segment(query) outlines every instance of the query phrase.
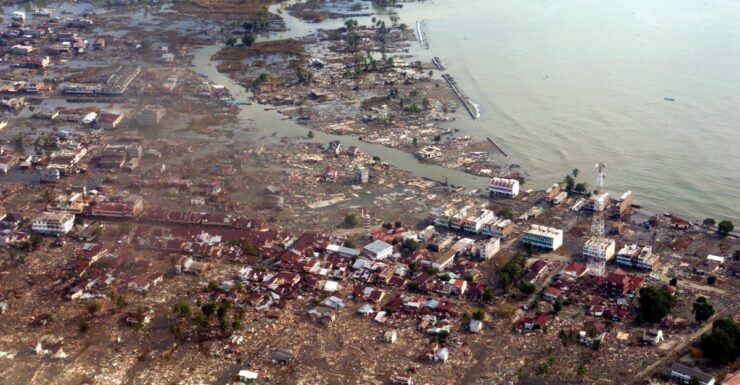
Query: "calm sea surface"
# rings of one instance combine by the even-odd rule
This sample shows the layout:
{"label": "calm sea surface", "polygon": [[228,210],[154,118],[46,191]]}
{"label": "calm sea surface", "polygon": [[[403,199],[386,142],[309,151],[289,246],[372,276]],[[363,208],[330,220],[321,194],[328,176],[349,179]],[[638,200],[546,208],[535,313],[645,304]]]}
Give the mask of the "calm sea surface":
{"label": "calm sea surface", "polygon": [[679,0],[627,1],[562,0],[552,1],[509,0],[437,0],[424,4],[408,4],[398,13],[410,27],[420,19],[431,49],[418,51],[427,57],[440,56],[465,93],[480,106],[481,118],[478,122],[461,118],[454,125],[469,133],[494,138],[532,177],[528,186],[542,188],[560,179],[573,168],[581,169],[580,179],[594,186],[594,163],[607,162],[607,190],[615,194],[631,188],[636,194],[636,202],[656,211],[669,211],[695,218],[713,217],[740,220],[740,2]]}

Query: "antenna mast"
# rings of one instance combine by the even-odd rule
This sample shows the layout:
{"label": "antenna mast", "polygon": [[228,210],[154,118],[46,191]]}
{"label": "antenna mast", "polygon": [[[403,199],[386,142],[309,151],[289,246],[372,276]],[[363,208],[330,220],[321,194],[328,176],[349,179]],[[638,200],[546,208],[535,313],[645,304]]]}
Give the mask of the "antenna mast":
{"label": "antenna mast", "polygon": [[[605,242],[604,210],[594,210],[591,227],[591,240],[593,240],[599,244]],[[605,271],[605,259],[591,257],[588,263],[588,268],[593,275],[602,276]],[[595,165],[597,173],[596,186],[596,193],[602,193],[604,189],[606,173],[605,172],[606,166],[604,162],[601,162]]]}

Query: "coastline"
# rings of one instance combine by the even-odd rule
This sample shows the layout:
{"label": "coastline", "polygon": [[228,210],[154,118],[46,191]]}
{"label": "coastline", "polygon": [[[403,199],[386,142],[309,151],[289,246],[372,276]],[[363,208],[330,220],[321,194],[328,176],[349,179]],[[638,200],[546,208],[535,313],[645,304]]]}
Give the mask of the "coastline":
{"label": "coastline", "polygon": [[[442,78],[448,58],[455,78],[470,76],[441,46],[442,39],[430,33],[433,53],[417,46],[412,25],[403,27],[397,13],[372,6],[383,17],[362,16],[357,24],[337,17],[316,25],[299,21],[282,8],[299,0],[196,0],[182,4],[106,4],[64,1],[48,5],[64,17],[89,27],[76,30],[77,37],[94,42],[94,49],[54,56],[48,69],[15,68],[3,74],[3,87],[22,96],[1,101],[19,110],[3,114],[1,178],[0,324],[5,332],[0,340],[0,377],[11,383],[223,383],[246,382],[356,385],[374,383],[464,384],[523,382],[635,383],[649,377],[657,379],[717,318],[734,315],[740,272],[740,241],[628,205],[584,204],[591,190],[578,183],[591,179],[593,164],[571,173],[572,195],[538,189],[557,175],[529,177],[519,149],[502,134],[488,136],[486,121],[497,120],[497,111],[466,83],[461,85],[485,112],[481,120],[471,120]],[[30,39],[38,52],[49,50],[70,32],[48,27],[35,10],[27,25],[45,29],[47,35],[31,39],[15,26],[10,47]],[[642,289],[664,290],[676,299],[669,317],[645,323]],[[578,343],[578,335],[602,320],[608,333],[600,350]],[[640,343],[645,331],[663,323],[671,321],[662,347]],[[692,321],[699,296],[716,308],[714,318]],[[312,4],[353,8],[370,0],[302,0]],[[499,181],[488,190],[492,175],[525,177],[526,186]],[[722,379],[726,370],[695,362],[696,367]],[[449,0],[435,0],[435,4],[417,2],[405,8],[429,10]],[[50,88],[26,81],[31,76],[53,79]],[[472,122],[479,131],[457,129]],[[604,270],[591,263],[602,258]]]}
{"label": "coastline", "polygon": [[[331,134],[338,134],[339,140],[344,140],[359,141],[360,143],[378,145],[412,154],[414,153],[415,148],[408,145],[391,145],[356,132],[344,132],[330,129],[331,124],[326,125],[314,122],[301,122],[300,124],[311,130],[321,131]],[[314,23],[305,20],[301,20],[297,17],[289,14],[285,24],[289,25],[287,35],[293,38],[298,37],[290,34],[291,27],[295,27],[296,22],[303,23],[302,27],[297,29],[303,31],[307,29],[311,30],[323,27],[322,22]],[[470,169],[451,167],[443,162],[433,162],[436,166],[449,172],[461,172],[469,175],[474,178],[487,178],[490,176],[485,176],[479,173],[473,172]],[[285,119],[290,118],[290,109],[282,109],[281,105],[266,103],[262,105],[267,109],[274,110],[280,115],[285,116]],[[660,210],[651,208],[647,206],[642,206],[638,209],[645,216],[660,215],[664,214]],[[272,6],[270,10],[273,14],[278,15],[286,19],[287,12],[274,12],[279,7],[284,8],[286,4],[293,4],[289,1],[279,3]],[[261,41],[278,41],[286,38],[286,33],[279,34],[271,34]],[[496,142],[492,142],[489,138],[479,138],[477,139],[490,141],[493,146],[494,152],[498,152],[508,158],[508,154],[503,151]],[[354,16],[348,16],[342,17],[341,14],[334,14],[331,19],[331,24],[336,25],[337,20],[345,20],[354,18]],[[437,182],[444,182],[447,177],[444,173],[435,175],[437,177],[421,176]],[[688,216],[680,216],[683,218],[688,219],[700,227],[703,218],[692,218]],[[537,180],[532,182],[542,185],[543,184],[547,185],[560,181],[559,180],[545,181]],[[478,184],[476,185],[463,185],[463,187],[485,189],[487,184]],[[410,167],[401,167],[413,173],[414,166]],[[439,69],[438,65],[433,62],[429,65],[435,69]],[[461,118],[462,112],[458,110],[455,114],[457,118]],[[420,56],[411,54],[410,60],[414,60]],[[240,86],[248,89],[247,85],[242,83]],[[415,27],[414,38],[418,40]],[[371,14],[374,15],[379,15],[378,11]],[[363,14],[357,16],[366,17],[368,15]],[[511,164],[508,171],[513,171]],[[454,120],[449,125],[455,125]],[[480,179],[471,179],[471,181],[477,181]],[[459,101],[464,102],[463,96]],[[681,215],[680,212],[672,215]],[[423,162],[418,162],[418,164],[426,164]],[[638,198],[641,193],[637,191]],[[526,170],[521,171],[526,175]],[[302,36],[298,38],[304,38],[308,36]],[[450,72],[454,73],[454,67]],[[398,164],[390,163],[398,167]],[[515,168],[519,165],[513,165]],[[317,36],[313,37],[318,40]],[[522,180],[526,179],[522,176]]]}

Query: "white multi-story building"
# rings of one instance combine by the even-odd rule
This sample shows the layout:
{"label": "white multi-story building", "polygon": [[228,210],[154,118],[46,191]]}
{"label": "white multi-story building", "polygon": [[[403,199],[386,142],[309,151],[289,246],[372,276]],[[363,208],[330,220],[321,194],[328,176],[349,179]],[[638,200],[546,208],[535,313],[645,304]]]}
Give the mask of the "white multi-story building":
{"label": "white multi-story building", "polygon": [[511,220],[507,219],[503,219],[493,218],[495,219],[487,223],[484,223],[481,229],[481,234],[488,236],[503,239],[507,237],[511,234],[514,229],[514,224]]}
{"label": "white multi-story building", "polygon": [[496,195],[500,195],[512,197],[516,197],[519,193],[519,189],[520,185],[519,181],[515,179],[511,179],[495,177],[490,180],[489,186],[489,194],[492,196]]}
{"label": "white multi-story building", "polygon": [[33,231],[46,234],[61,235],[68,233],[73,228],[75,216],[73,214],[63,213],[44,212],[32,220],[32,229]]}
{"label": "white multi-story building", "polygon": [[645,246],[641,247],[635,244],[630,245],[626,245],[617,252],[616,263],[623,266],[633,268],[644,270],[651,271],[658,265],[660,259],[658,254],[652,254],[652,246]]}
{"label": "white multi-story building", "polygon": [[464,223],[468,216],[469,211],[471,207],[466,205],[462,208],[454,213],[450,218],[449,228],[459,231],[463,229]]}
{"label": "white multi-story building", "polygon": [[689,384],[695,378],[700,385],[713,385],[716,383],[716,379],[712,376],[693,367],[691,367],[675,362],[671,367],[671,371],[670,375],[673,380],[683,384]]}
{"label": "white multi-story building", "polygon": [[429,216],[429,220],[434,226],[441,227],[449,227],[450,223],[450,216],[455,212],[453,208],[449,207],[439,207],[431,210]]}
{"label": "white multi-story building", "polygon": [[605,192],[593,195],[589,198],[584,207],[585,210],[596,212],[600,212],[604,210],[608,206],[610,201],[609,198],[609,194]]}
{"label": "white multi-story building", "polygon": [[500,249],[500,243],[501,243],[499,238],[493,237],[483,242],[478,249],[479,258],[487,260],[494,256]]}
{"label": "white multi-story building", "polygon": [[607,261],[611,259],[615,254],[615,248],[616,244],[614,240],[606,238],[590,237],[583,246],[583,257]]}
{"label": "white multi-story building", "polygon": [[479,233],[483,225],[493,220],[495,217],[494,213],[490,210],[486,209],[480,209],[470,216],[464,221],[463,227],[464,231],[477,234]]}
{"label": "white multi-story building", "polygon": [[539,248],[554,250],[558,249],[563,243],[563,231],[559,229],[533,224],[529,230],[524,233],[523,240],[524,243]]}
{"label": "white multi-story building", "polygon": [[362,253],[367,256],[374,260],[378,260],[387,258],[391,256],[393,252],[393,246],[387,243],[380,240],[375,240],[375,241],[367,245],[363,248]]}

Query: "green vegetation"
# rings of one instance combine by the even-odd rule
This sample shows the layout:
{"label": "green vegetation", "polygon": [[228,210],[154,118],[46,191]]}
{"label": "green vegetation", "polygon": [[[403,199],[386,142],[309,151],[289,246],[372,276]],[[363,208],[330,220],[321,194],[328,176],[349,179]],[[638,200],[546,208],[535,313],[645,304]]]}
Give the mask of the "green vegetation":
{"label": "green vegetation", "polygon": [[535,286],[532,284],[527,282],[523,282],[519,285],[519,289],[525,294],[529,295],[535,292]]}
{"label": "green vegetation", "polygon": [[580,364],[577,369],[577,374],[580,378],[581,377],[585,376],[586,372],[586,368],[585,364]]}
{"label": "green vegetation", "polygon": [[565,176],[563,180],[564,189],[569,192],[573,191],[581,193],[585,193],[588,189],[588,185],[585,183],[577,183],[576,180],[579,174],[579,169],[576,168],[571,171],[571,173]]}
{"label": "green vegetation", "polygon": [[716,276],[711,276],[707,277],[707,284],[709,285],[713,285],[715,284],[717,280]]}
{"label": "green vegetation", "polygon": [[253,256],[257,256],[260,254],[259,249],[258,249],[249,241],[247,240],[243,240],[240,246],[242,250],[245,254]]}
{"label": "green vegetation", "polygon": [[667,315],[668,315],[676,303],[675,298],[667,291],[663,289],[657,289],[653,287],[641,288],[639,293],[640,297],[638,301],[640,305],[639,312],[637,318],[639,322],[659,322]]}
{"label": "green vegetation", "polygon": [[85,333],[89,330],[90,326],[88,322],[89,321],[82,319],[84,320],[80,320],[78,324],[78,331],[81,333]]}
{"label": "green vegetation", "polygon": [[497,212],[497,216],[507,219],[512,219],[514,214],[513,215],[513,210],[509,207],[501,207]]}
{"label": "green vegetation", "polygon": [[712,331],[703,334],[700,341],[702,350],[707,357],[716,365],[724,365],[735,361],[740,355],[740,326],[733,319],[719,319],[713,322]]}
{"label": "green vegetation", "polygon": [[534,252],[534,247],[532,244],[528,243],[524,245],[525,247],[526,252],[528,256],[528,257],[532,257],[532,256]]}
{"label": "green vegetation", "polygon": [[117,296],[115,302],[116,302],[116,306],[118,309],[122,309],[125,308],[128,304],[124,297],[121,295],[122,296]]}
{"label": "green vegetation", "polygon": [[212,302],[208,302],[208,303],[202,305],[201,307],[201,311],[203,315],[209,318],[215,313],[216,309],[216,304]]}
{"label": "green vegetation", "polygon": [[498,272],[499,277],[502,287],[507,288],[515,281],[520,278],[523,273],[524,269],[525,259],[520,253],[516,253]]}
{"label": "green vegetation", "polygon": [[494,293],[492,289],[488,288],[484,291],[484,292],[482,297],[483,301],[488,302],[492,301],[494,298]]}
{"label": "green vegetation", "polygon": [[411,239],[406,239],[408,240],[404,241],[401,247],[401,253],[404,257],[408,256],[412,254],[420,247],[420,243],[418,241]]}
{"label": "green vegetation", "polygon": [[208,324],[208,321],[206,317],[202,314],[196,314],[192,319],[191,321],[195,326],[203,328],[204,327]]}
{"label": "green vegetation", "polygon": [[695,318],[698,323],[702,323],[710,318],[715,313],[714,309],[712,305],[708,303],[706,298],[700,295],[695,301],[693,305],[692,313],[694,314]]}
{"label": "green vegetation", "polygon": [[486,317],[486,315],[484,311],[480,308],[475,308],[471,310],[471,315],[472,319],[480,321],[484,321]]}
{"label": "green vegetation", "polygon": [[580,193],[586,193],[588,190],[588,186],[586,183],[580,182],[582,183],[577,183],[574,188],[574,191]]}
{"label": "green vegetation", "polygon": [[357,226],[359,224],[359,220],[356,215],[353,214],[349,214],[345,216],[344,221],[343,221],[345,226],[349,228],[353,228]]}
{"label": "green vegetation", "polygon": [[315,135],[313,131],[311,129],[308,133],[307,137],[310,139],[314,138]]}
{"label": "green vegetation", "polygon": [[250,34],[245,34],[241,39],[242,44],[243,44],[246,46],[250,46],[254,43],[256,39],[254,35]]}
{"label": "green vegetation", "polygon": [[352,240],[351,239],[347,239],[343,244],[344,247],[351,248],[355,248],[357,247],[356,243]]}
{"label": "green vegetation", "polygon": [[555,313],[559,313],[563,308],[563,303],[559,301],[556,301],[553,305],[553,309]]}
{"label": "green vegetation", "polygon": [[707,218],[702,221],[703,225],[709,227],[713,227],[716,223],[715,219],[711,218]]}
{"label": "green vegetation", "polygon": [[669,285],[674,287],[678,287],[677,286],[678,281],[676,277],[674,277],[669,281]]}
{"label": "green vegetation", "polygon": [[173,307],[173,311],[181,315],[186,316],[190,315],[191,311],[191,306],[189,303],[185,302],[177,302]]}
{"label": "green vegetation", "polygon": [[725,236],[729,234],[734,230],[734,226],[732,222],[729,220],[723,220],[718,223],[717,227],[717,231],[720,235]]}
{"label": "green vegetation", "polygon": [[100,310],[101,306],[99,302],[90,300],[86,304],[86,308],[90,315],[94,315]]}
{"label": "green vegetation", "polygon": [[421,112],[423,110],[415,103],[413,103],[410,105],[403,109],[409,113],[417,114]]}
{"label": "green vegetation", "polygon": [[262,72],[253,82],[253,86],[256,87],[265,82],[269,79],[269,76],[267,74],[263,73]]}
{"label": "green vegetation", "polygon": [[564,187],[566,191],[572,191],[575,185],[575,181],[573,177],[570,175],[566,175],[563,181],[563,182],[565,185]]}
{"label": "green vegetation", "polygon": [[231,37],[225,41],[225,45],[228,47],[232,47],[237,43],[237,39],[235,37]]}

